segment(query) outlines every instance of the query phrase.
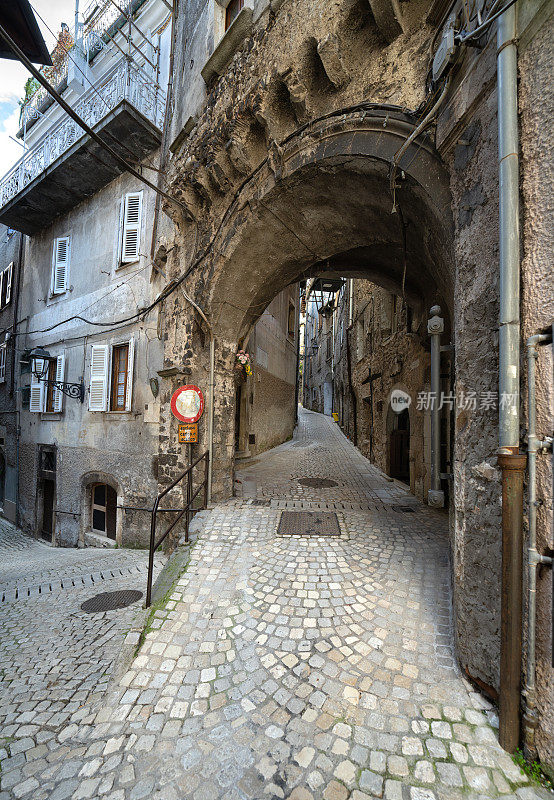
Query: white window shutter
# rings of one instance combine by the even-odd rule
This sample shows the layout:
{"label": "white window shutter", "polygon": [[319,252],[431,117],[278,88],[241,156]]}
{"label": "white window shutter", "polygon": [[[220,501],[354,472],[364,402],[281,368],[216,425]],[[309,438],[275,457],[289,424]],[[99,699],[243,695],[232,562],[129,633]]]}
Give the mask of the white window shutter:
{"label": "white window shutter", "polygon": [[34,359],[33,358],[31,368],[30,401],[30,411],[34,413],[42,412],[44,407],[45,385],[47,385],[34,374],[36,373],[41,374],[45,366],[44,359]]}
{"label": "white window shutter", "polygon": [[6,271],[4,279],[6,281],[5,292],[5,303],[8,304],[11,298],[12,281],[13,273],[13,262],[11,262]]}
{"label": "white window shutter", "polygon": [[60,294],[65,292],[67,288],[67,283],[70,255],[70,241],[69,237],[60,237],[54,241],[54,258],[52,282],[52,295]]}
{"label": "white window shutter", "polygon": [[7,348],[6,344],[2,344],[4,345],[0,345],[0,383],[5,382],[6,368],[6,362]]}
{"label": "white window shutter", "polygon": [[133,373],[134,361],[134,339],[130,339],[128,346],[128,359],[127,374],[126,397],[125,410],[130,412],[132,405]]}
{"label": "white window shutter", "polygon": [[[62,354],[56,357],[56,382],[64,382],[65,364],[65,354]],[[55,413],[56,412],[61,412],[63,408],[63,393],[58,388],[54,388],[53,403]]]}
{"label": "white window shutter", "polygon": [[91,345],[91,352],[90,378],[89,395],[89,411],[106,411],[107,407],[109,362],[109,349],[107,345]]}
{"label": "white window shutter", "polygon": [[139,257],[142,208],[142,192],[130,193],[125,195],[124,203],[123,224],[122,244],[121,251],[121,263],[126,263],[137,261]]}

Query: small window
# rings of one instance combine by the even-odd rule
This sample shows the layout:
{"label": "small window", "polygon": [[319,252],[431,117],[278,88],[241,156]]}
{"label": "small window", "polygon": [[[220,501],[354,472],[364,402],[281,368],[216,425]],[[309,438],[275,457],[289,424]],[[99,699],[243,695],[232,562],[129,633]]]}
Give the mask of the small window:
{"label": "small window", "polygon": [[288,337],[294,338],[295,334],[296,326],[296,308],[293,303],[289,302],[288,310],[287,333]]}
{"label": "small window", "polygon": [[231,0],[226,8],[225,19],[225,30],[227,30],[231,25],[240,12],[244,5],[244,0]]}
{"label": "small window", "polygon": [[124,411],[126,408],[126,397],[128,377],[129,361],[129,344],[114,346],[112,354],[112,378],[110,408],[111,411]]}
{"label": "small window", "polygon": [[66,292],[68,283],[68,278],[70,258],[70,236],[54,239],[53,262],[51,288],[51,295],[58,295]]}
{"label": "small window", "polygon": [[2,344],[4,345],[0,345],[0,383],[4,383],[6,378],[6,362],[7,348],[6,344]]}

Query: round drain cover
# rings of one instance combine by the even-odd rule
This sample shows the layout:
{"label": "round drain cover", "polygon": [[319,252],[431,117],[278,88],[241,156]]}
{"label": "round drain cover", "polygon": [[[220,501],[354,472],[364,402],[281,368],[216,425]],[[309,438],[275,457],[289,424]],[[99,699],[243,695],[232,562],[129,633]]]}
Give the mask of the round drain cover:
{"label": "round drain cover", "polygon": [[329,488],[338,486],[337,482],[333,480],[325,478],[309,477],[298,479],[299,484],[306,487],[317,488]]}
{"label": "round drain cover", "polygon": [[81,606],[81,610],[91,613],[120,609],[130,605],[142,598],[143,593],[137,590],[118,590],[120,591],[108,592],[99,594],[84,602]]}

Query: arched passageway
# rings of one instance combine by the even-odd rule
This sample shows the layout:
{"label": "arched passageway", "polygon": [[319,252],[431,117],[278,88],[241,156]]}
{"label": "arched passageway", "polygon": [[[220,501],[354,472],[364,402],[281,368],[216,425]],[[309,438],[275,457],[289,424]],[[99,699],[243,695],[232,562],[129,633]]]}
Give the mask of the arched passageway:
{"label": "arched passageway", "polygon": [[[291,137],[284,148],[279,169],[267,159],[244,184],[218,224],[210,271],[197,285],[197,295],[212,323],[218,347],[215,414],[219,421],[214,454],[214,488],[216,496],[229,496],[232,489],[232,462],[236,439],[234,407],[237,395],[232,378],[234,356],[238,347],[242,347],[263,311],[281,290],[300,280],[319,275],[365,278],[405,298],[413,317],[412,330],[422,337],[426,332],[426,310],[437,301],[443,307],[449,329],[453,306],[454,272],[451,245],[452,232],[448,175],[428,140],[418,140],[406,151],[395,189],[395,212],[389,182],[390,160],[411,130],[411,123],[398,111],[383,108],[323,120]],[[198,357],[198,371],[207,375],[207,347]]]}

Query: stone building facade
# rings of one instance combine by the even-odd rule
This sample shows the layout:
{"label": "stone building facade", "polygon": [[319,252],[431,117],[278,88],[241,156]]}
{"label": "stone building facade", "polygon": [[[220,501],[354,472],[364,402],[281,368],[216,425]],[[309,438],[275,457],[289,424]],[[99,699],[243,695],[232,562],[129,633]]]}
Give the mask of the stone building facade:
{"label": "stone building facade", "polygon": [[[217,341],[214,455],[214,495],[222,498],[231,495],[235,446],[233,361],[263,310],[284,287],[320,274],[367,280],[404,299],[413,312],[412,333],[424,342],[429,308],[438,303],[446,324],[442,344],[452,343],[451,367],[456,394],[493,396],[498,390],[499,237],[498,218],[498,138],[495,24],[490,25],[476,47],[455,44],[478,23],[465,17],[463,4],[424,0],[400,4],[379,0],[360,0],[329,6],[315,0],[245,0],[244,4],[190,3],[179,6],[174,71],[179,80],[169,138],[171,154],[167,190],[180,204],[164,203],[177,228],[166,267],[169,278],[186,275],[187,290],[209,319]],[[456,627],[460,665],[485,692],[496,698],[500,679],[501,485],[496,459],[498,443],[498,403],[456,409],[453,428],[453,481],[449,495]],[[546,325],[552,315],[551,268],[540,256],[550,244],[534,159],[550,155],[540,131],[547,125],[549,47],[544,45],[551,27],[552,4],[539,1],[517,4],[522,138],[523,287],[524,319]],[[200,384],[209,381],[209,347],[176,293],[167,299],[165,361],[186,363]],[[543,762],[554,763],[551,710],[554,700],[546,634],[538,644],[541,709],[536,743]],[[176,431],[168,412],[171,387],[161,395],[163,442],[168,462],[162,480],[168,481],[179,464]],[[543,478],[540,547],[550,545],[550,491]],[[548,631],[550,571],[544,570],[539,579],[540,617]],[[422,494],[427,481],[424,458],[412,488]],[[418,126],[429,113],[435,125],[421,133]],[[422,384],[427,366],[421,353]],[[403,354],[408,365],[413,342]],[[400,157],[397,173],[390,166]]]}
{"label": "stone building facade", "polygon": [[0,224],[0,514],[16,525],[18,520],[19,415],[17,401],[17,385],[16,376],[18,347],[14,335],[23,269],[23,236],[14,230]]}

